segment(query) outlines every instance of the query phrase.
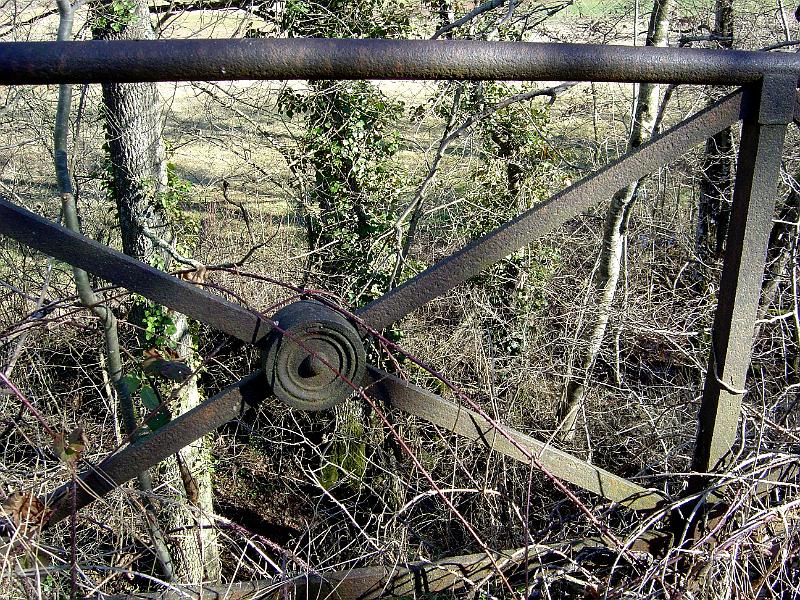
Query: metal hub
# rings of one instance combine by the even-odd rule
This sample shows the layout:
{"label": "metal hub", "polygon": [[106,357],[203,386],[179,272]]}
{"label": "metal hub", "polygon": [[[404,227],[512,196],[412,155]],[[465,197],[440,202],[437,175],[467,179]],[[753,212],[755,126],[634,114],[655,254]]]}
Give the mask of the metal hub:
{"label": "metal hub", "polygon": [[366,359],[363,344],[355,327],[339,312],[319,302],[302,299],[282,309],[272,317],[277,326],[269,336],[262,357],[263,368],[274,395],[294,408],[312,411],[329,409],[351,396],[364,377]]}

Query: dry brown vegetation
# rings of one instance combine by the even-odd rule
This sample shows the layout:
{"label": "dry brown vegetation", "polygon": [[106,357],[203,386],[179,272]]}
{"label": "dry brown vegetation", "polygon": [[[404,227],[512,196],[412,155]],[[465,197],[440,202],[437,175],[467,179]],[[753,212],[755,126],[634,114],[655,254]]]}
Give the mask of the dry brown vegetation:
{"label": "dry brown vegetation", "polygon": [[[797,467],[800,447],[797,222],[789,223],[791,258],[758,328],[735,462],[710,481],[724,507],[690,545],[651,555],[636,544],[663,530],[675,505],[690,510],[697,498],[683,498],[693,446],[721,262],[700,263],[695,249],[695,228],[702,148],[651,176],[631,218],[621,281],[603,346],[595,362],[575,439],[562,447],[604,468],[661,492],[668,500],[664,509],[650,514],[633,513],[585,491],[568,498],[543,473],[399,411],[385,409],[386,417],[439,489],[435,489],[372,408],[359,406],[361,431],[339,426],[350,421],[340,413],[306,414],[269,399],[213,435],[214,521],[222,556],[222,583],[386,565],[530,545],[529,555],[516,555],[515,568],[441,596],[550,598],[581,597],[793,598],[800,592]],[[162,582],[151,548],[141,493],[129,484],[45,533],[36,528],[39,499],[72,476],[75,463],[60,459],[44,423],[57,433],[81,428],[89,444],[79,458],[94,463],[123,443],[115,394],[108,380],[99,321],[78,303],[70,267],[5,238],[0,240],[0,364],[18,393],[0,385],[0,495],[7,497],[0,577],[6,598],[106,597],[163,592],[200,581]],[[333,278],[311,259],[304,228],[304,190],[296,185],[292,153],[303,134],[303,121],[278,109],[281,91],[313,92],[298,82],[191,83],[161,85],[169,160],[185,189],[178,208],[197,231],[188,248],[193,259],[210,266],[237,261],[259,243],[240,270],[209,270],[207,281],[267,315],[294,292],[251,275],[344,294],[349,273]],[[401,350],[451,381],[495,419],[540,439],[553,441],[558,407],[576,363],[590,306],[606,205],[600,197],[596,208],[515,254],[515,271],[496,270],[439,298],[399,323]],[[532,133],[535,152],[519,195],[503,215],[491,199],[504,184],[507,159],[493,154],[478,126],[449,146],[425,195],[426,207],[408,263],[418,272],[477,236],[625,152],[633,86],[583,83],[556,96],[530,100],[537,110],[515,112],[515,125]],[[0,194],[54,220],[61,218],[51,155],[56,89],[0,87]],[[71,163],[85,235],[119,248],[119,225],[104,183],[105,151],[99,86],[78,87],[71,123]],[[387,97],[403,101],[398,150],[388,167],[399,180],[399,198],[407,204],[427,173],[446,123],[439,108],[452,98],[446,84],[385,82],[379,87]],[[633,3],[578,3],[527,34],[527,39],[629,44],[633,33]],[[210,395],[259,366],[258,353],[202,325],[195,325],[202,394]],[[180,13],[161,30],[162,37],[240,37],[250,24],[242,10]],[[784,39],[783,23],[772,3],[745,2],[737,15],[736,46],[756,49]],[[10,28],[52,8],[48,3],[0,2],[0,41],[53,38],[57,15]],[[134,370],[143,358],[128,292],[92,280],[119,318],[125,365]],[[176,474],[155,468],[152,501],[162,511],[185,501]],[[668,108],[666,123],[674,123],[706,105],[706,89],[678,87]],[[432,374],[396,353],[404,377],[456,401],[460,396]],[[778,196],[797,190],[798,132],[790,127]],[[683,1],[676,10],[688,23],[708,22],[712,3]],[[556,553],[548,568],[531,558],[544,552]],[[791,36],[798,37],[797,23],[786,7]],[[171,541],[194,531],[165,531]],[[772,477],[777,482],[765,493],[761,484]],[[636,31],[647,28],[642,14]]]}

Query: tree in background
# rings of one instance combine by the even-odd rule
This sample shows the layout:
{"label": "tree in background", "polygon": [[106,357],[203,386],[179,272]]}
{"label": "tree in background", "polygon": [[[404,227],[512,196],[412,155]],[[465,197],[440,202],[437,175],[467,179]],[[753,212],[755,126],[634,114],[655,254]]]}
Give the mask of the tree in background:
{"label": "tree in background", "polygon": [[[93,291],[87,272],[74,266],[72,270],[81,302],[95,314],[102,325],[105,343],[105,355],[109,381],[113,384],[117,395],[123,430],[128,436],[136,436],[137,419],[132,394],[125,382],[117,319],[114,313]],[[72,101],[72,84],[61,84],[59,88],[58,104],[54,127],[54,163],[59,193],[62,201],[62,213],[66,226],[77,233],[81,233],[76,202],[76,197],[69,165],[69,120]],[[175,576],[171,554],[158,521],[157,510],[150,498],[152,494],[152,480],[149,470],[138,474],[137,483],[143,495],[143,501],[150,538],[162,576],[168,581],[172,581]],[[61,41],[71,40],[74,20],[74,8],[68,0],[58,0],[59,24],[57,39]]]}
{"label": "tree in background", "polygon": [[[314,285],[337,293],[351,306],[358,307],[385,293],[393,283],[393,249],[391,244],[376,242],[391,229],[396,216],[401,179],[388,164],[399,148],[396,124],[402,113],[402,104],[389,99],[373,84],[363,81],[308,81],[308,90],[302,93],[285,88],[278,101],[278,108],[289,118],[301,116],[304,132],[287,156],[300,199],[309,251],[305,278]],[[314,4],[292,0],[275,15],[277,28],[286,37],[331,37],[374,38],[397,37],[410,31],[410,7],[402,2],[379,0],[328,0]],[[365,444],[369,433],[361,399],[354,399],[336,406],[332,440],[322,459],[321,484],[328,489],[343,478],[347,488],[357,488],[366,468]]]}
{"label": "tree in background", "polygon": [[[144,262],[163,269],[168,269],[180,231],[180,189],[170,175],[166,159],[160,98],[157,87],[153,82],[127,84],[103,84],[103,107],[105,118],[108,165],[108,192],[115,202],[119,218],[123,252]],[[170,476],[182,481],[182,493],[175,503],[161,505],[170,530],[175,531],[174,574],[181,581],[196,582],[219,579],[221,566],[213,520],[213,494],[208,440],[202,439],[180,451],[168,468]],[[133,321],[141,328],[140,342],[150,351],[142,356],[142,362],[156,353],[173,351],[190,369],[199,366],[188,319],[183,315],[149,303],[141,303],[132,314]],[[91,16],[92,34],[97,39],[154,39],[147,1],[141,0],[113,0],[94,5]],[[198,405],[202,398],[195,376],[182,383],[174,411],[180,414]],[[151,402],[142,407],[147,410],[154,408]]]}
{"label": "tree in background", "polygon": [[[394,125],[400,117],[402,104],[388,99],[374,84],[363,81],[348,82],[310,81],[307,93],[285,89],[279,101],[279,107],[287,117],[301,116],[306,130],[288,157],[301,197],[310,254],[307,271],[313,283],[341,294],[347,302],[355,306],[362,305],[388,291],[391,275],[391,248],[375,242],[375,238],[391,228],[396,213],[400,182],[396,172],[389,168],[389,162],[398,150],[398,133]],[[295,1],[288,2],[280,13],[279,30],[288,37],[342,37],[373,38],[396,37],[408,32],[410,25],[408,6],[401,3],[378,0],[357,3],[350,0],[332,0],[317,4]]]}
{"label": "tree in background", "polygon": [[[559,437],[563,440],[574,440],[578,415],[582,405],[590,372],[600,350],[611,314],[620,274],[626,240],[626,235],[632,208],[638,196],[642,179],[616,192],[605,217],[602,244],[595,283],[597,298],[584,334],[584,345],[579,350],[578,366],[568,382],[566,394],[559,411],[560,427]],[[649,139],[653,132],[659,110],[659,85],[644,83],[639,86],[628,145],[628,149],[634,149]],[[668,45],[669,19],[672,8],[672,0],[656,0],[651,13],[646,46],[664,47]]]}
{"label": "tree in background", "polygon": [[[710,138],[707,142],[703,159],[698,207],[695,246],[700,263],[706,264],[721,257],[724,249],[729,218],[733,187],[733,131],[728,127]],[[714,12],[714,27],[709,37],[721,50],[733,49],[733,0],[716,0]]]}

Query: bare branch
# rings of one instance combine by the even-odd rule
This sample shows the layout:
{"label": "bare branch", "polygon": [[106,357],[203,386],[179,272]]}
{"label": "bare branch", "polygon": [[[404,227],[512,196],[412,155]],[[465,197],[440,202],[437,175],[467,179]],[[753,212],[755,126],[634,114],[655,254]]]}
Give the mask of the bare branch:
{"label": "bare branch", "polygon": [[398,255],[398,265],[395,270],[396,274],[410,249],[414,239],[416,226],[423,203],[423,196],[428,186],[433,179],[446,149],[476,123],[486,119],[496,112],[514,104],[542,96],[549,96],[551,105],[558,94],[576,85],[579,82],[565,82],[552,87],[533,90],[511,96],[485,109],[479,113],[470,116],[459,126],[450,132],[446,129],[435,156],[426,176],[418,187],[410,204],[397,219],[394,225],[394,230],[399,240],[402,236],[402,225],[411,214],[411,221],[408,232]]}
{"label": "bare branch", "polygon": [[169,254],[171,258],[181,263],[192,267],[196,269],[204,269],[205,267],[202,263],[193,259],[181,255],[172,245],[152,231],[146,224],[141,223],[140,228],[143,234],[151,240],[156,246]]}
{"label": "bare branch", "polygon": [[732,41],[732,37],[715,34],[707,34],[709,35],[683,36],[679,40],[679,47],[683,47],[692,43],[697,42],[705,41],[726,42],[730,43]]}
{"label": "bare branch", "polygon": [[457,20],[442,27],[435,32],[431,39],[436,39],[448,32],[461,26],[467,23],[478,16],[495,8],[502,6],[506,3],[506,0],[488,0]]}
{"label": "bare branch", "polygon": [[786,47],[797,46],[795,45],[800,45],[800,40],[786,40],[788,41],[773,44],[762,48],[759,50],[765,51],[769,51]]}

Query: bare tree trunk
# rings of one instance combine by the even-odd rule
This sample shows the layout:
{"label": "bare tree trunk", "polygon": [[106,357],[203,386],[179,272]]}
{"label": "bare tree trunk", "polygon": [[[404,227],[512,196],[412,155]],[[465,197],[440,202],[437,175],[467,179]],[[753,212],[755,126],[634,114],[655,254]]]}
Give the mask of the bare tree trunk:
{"label": "bare tree trunk", "polygon": [[[111,164],[111,187],[117,206],[121,228],[123,250],[128,254],[156,266],[167,268],[170,260],[169,254],[156,247],[151,237],[153,233],[169,243],[174,242],[169,220],[160,201],[168,186],[160,97],[154,83],[130,84],[104,84],[103,88],[108,154]],[[166,519],[175,535],[175,578],[190,583],[219,579],[221,566],[215,528],[211,527],[213,510],[210,460],[208,439],[204,439],[183,449],[175,459],[168,462],[168,470],[172,480],[181,480],[183,489],[179,501],[169,506],[170,513]],[[102,39],[152,39],[154,35],[146,0],[135,0],[126,14],[111,11],[106,3],[94,7],[94,37]],[[190,365],[197,361],[188,330],[187,318],[183,314],[171,313],[176,330],[174,337],[180,356]],[[192,378],[182,389],[177,413],[189,410],[201,402],[196,380]]]}
{"label": "bare tree trunk", "polygon": [[[732,131],[730,127],[716,134],[707,141],[703,164],[703,174],[700,184],[700,195],[696,231],[695,246],[698,257],[702,263],[721,257],[724,249],[730,212],[733,184],[733,144]],[[715,22],[712,38],[716,40],[720,48],[731,49],[733,45],[733,0],[717,0],[715,7]]]}
{"label": "bare tree trunk", "polygon": [[[136,417],[132,399],[125,386],[120,385],[123,372],[116,317],[110,309],[103,305],[91,287],[87,273],[74,266],[73,272],[79,297],[83,305],[89,308],[99,319],[104,331],[105,348],[109,380],[114,384],[123,418],[123,430],[130,436],[136,427]],[[59,88],[58,103],[54,131],[54,161],[59,193],[62,200],[62,210],[66,226],[73,231],[80,233],[80,228],[68,159],[68,127],[72,96],[72,84],[61,84]],[[145,519],[162,576],[169,582],[173,579],[172,559],[162,531],[155,519],[155,508],[148,496],[152,491],[150,473],[144,470],[137,478],[140,490],[144,493],[143,503],[145,510]],[[71,40],[74,11],[69,0],[57,0],[60,20],[57,40],[62,41]]]}
{"label": "bare tree trunk", "polygon": [[[572,440],[575,436],[577,417],[583,402],[589,373],[599,352],[610,316],[619,278],[628,221],[632,207],[636,201],[641,179],[616,193],[606,214],[602,244],[599,260],[599,267],[595,284],[597,295],[596,310],[585,337],[585,346],[582,351],[578,371],[569,381],[565,398],[559,410],[560,425],[558,436],[562,441]],[[634,149],[651,137],[659,110],[659,86],[655,84],[640,84],[628,148]],[[664,47],[668,44],[669,18],[672,0],[656,0],[651,14],[646,45]]]}

